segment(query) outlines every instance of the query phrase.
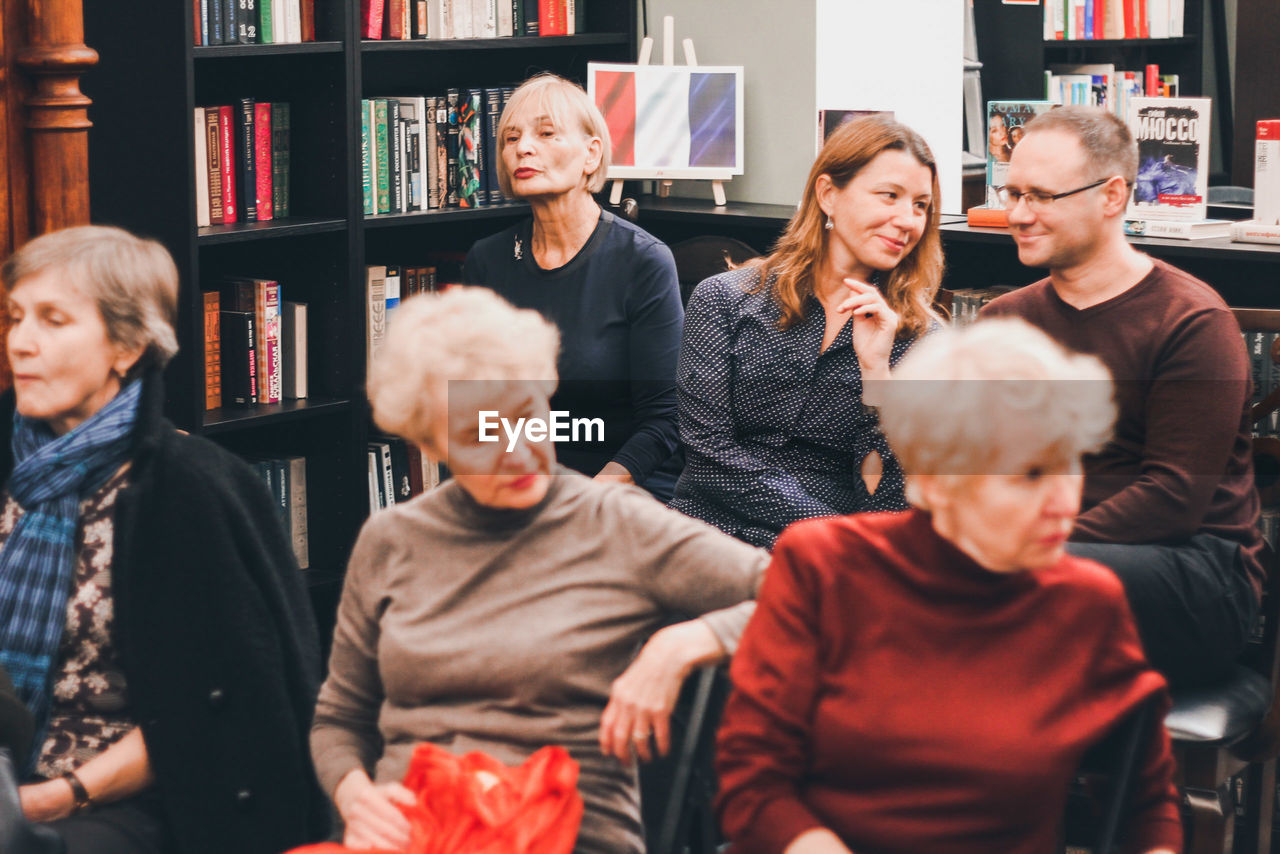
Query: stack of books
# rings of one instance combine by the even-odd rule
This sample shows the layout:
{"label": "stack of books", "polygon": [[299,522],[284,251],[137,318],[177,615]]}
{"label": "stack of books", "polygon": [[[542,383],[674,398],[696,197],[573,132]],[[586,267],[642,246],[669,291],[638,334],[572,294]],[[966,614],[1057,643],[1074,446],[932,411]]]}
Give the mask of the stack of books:
{"label": "stack of books", "polygon": [[274,280],[259,278],[227,278],[218,290],[204,291],[205,369],[205,394],[206,410],[224,406],[282,402],[286,399],[306,398],[309,393],[307,378],[307,303],[282,301],[280,284]]}
{"label": "stack of books", "polygon": [[564,36],[584,33],[585,0],[361,0],[360,32],[363,39],[481,39],[520,36]]}
{"label": "stack of books", "polygon": [[280,521],[292,546],[298,564],[301,569],[309,568],[309,548],[308,543],[306,458],[300,455],[280,458],[251,458],[247,460],[266,484],[275,499]]}
{"label": "stack of books", "polygon": [[393,436],[376,436],[367,446],[369,502],[371,514],[399,503],[404,503],[439,485],[441,478],[441,469],[438,463],[426,454],[414,443]]}

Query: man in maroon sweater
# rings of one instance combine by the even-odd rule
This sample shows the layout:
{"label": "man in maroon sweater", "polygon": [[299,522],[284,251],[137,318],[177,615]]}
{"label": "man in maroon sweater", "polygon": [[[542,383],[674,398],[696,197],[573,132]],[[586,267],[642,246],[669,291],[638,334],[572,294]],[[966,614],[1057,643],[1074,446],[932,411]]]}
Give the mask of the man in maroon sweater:
{"label": "man in maroon sweater", "polygon": [[1123,220],[1138,164],[1136,143],[1121,120],[1101,109],[1063,106],[1032,121],[1012,156],[1007,184],[1010,227],[1023,265],[1050,269],[1049,277],[989,303],[983,316],[1016,315],[1034,324],[1070,348],[1098,356],[1114,375],[1119,413],[1113,438],[1099,454],[1087,456],[1084,500],[1069,550],[1112,568],[1125,587],[1150,662],[1176,685],[1210,682],[1221,675],[1240,651],[1255,620],[1263,577],[1262,540],[1255,527],[1260,507],[1253,485],[1249,401],[1250,373],[1238,323],[1220,296],[1202,281],[1135,250],[1124,238]]}

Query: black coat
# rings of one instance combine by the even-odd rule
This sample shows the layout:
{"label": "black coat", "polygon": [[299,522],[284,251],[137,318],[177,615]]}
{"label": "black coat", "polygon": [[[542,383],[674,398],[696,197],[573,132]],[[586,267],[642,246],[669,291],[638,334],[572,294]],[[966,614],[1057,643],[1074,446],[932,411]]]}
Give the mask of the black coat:
{"label": "black coat", "polygon": [[[134,435],[128,484],[117,499],[112,580],[115,615],[114,637],[127,682],[131,712],[142,731],[159,792],[181,854],[272,854],[323,837],[328,821],[327,802],[315,781],[307,739],[321,672],[317,635],[304,584],[267,487],[244,462],[207,440],[179,433],[162,415],[163,386],[158,376],[146,377]],[[0,399],[0,477],[6,484],[13,466],[11,445],[13,392]]]}

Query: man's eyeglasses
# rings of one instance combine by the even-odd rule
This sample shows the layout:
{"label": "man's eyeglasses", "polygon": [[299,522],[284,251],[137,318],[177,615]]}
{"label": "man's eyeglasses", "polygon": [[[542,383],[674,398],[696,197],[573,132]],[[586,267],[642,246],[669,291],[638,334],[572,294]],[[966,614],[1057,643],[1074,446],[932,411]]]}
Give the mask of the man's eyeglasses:
{"label": "man's eyeglasses", "polygon": [[1037,191],[1021,191],[1014,188],[1005,187],[1000,190],[1000,197],[1006,210],[1013,210],[1020,200],[1025,200],[1030,210],[1034,212],[1039,212],[1048,208],[1054,201],[1084,192],[1108,183],[1111,179],[1108,177],[1078,188],[1054,194]]}

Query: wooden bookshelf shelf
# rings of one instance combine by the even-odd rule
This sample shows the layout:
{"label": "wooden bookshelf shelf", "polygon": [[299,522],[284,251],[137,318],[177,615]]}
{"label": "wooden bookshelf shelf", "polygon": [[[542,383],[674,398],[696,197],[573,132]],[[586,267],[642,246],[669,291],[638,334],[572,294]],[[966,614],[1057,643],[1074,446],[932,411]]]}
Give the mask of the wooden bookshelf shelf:
{"label": "wooden bookshelf shelf", "polygon": [[287,401],[276,404],[262,404],[224,407],[207,411],[204,416],[203,433],[212,434],[255,427],[287,421],[341,414],[351,411],[353,405],[351,400],[336,398],[307,398]]}
{"label": "wooden bookshelf shelf", "polygon": [[341,232],[347,230],[347,222],[343,219],[313,219],[293,217],[286,220],[215,225],[199,228],[196,241],[202,246],[306,235],[330,232]]}
{"label": "wooden bookshelf shelf", "polygon": [[214,45],[193,47],[193,59],[198,60],[206,60],[230,58],[300,54],[328,54],[341,53],[344,45],[339,41],[318,41],[313,42],[281,44]]}
{"label": "wooden bookshelf shelf", "polygon": [[1199,43],[1199,38],[1195,36],[1183,36],[1174,38],[1120,39],[1044,40],[1046,49],[1057,47],[1070,48],[1077,48],[1093,46],[1104,47],[1138,47],[1153,48],[1167,46],[1185,46]]}
{"label": "wooden bookshelf shelf", "polygon": [[360,51],[372,53],[393,52],[481,50],[502,50],[542,48],[612,46],[629,44],[630,34],[608,32],[565,36],[484,38],[480,39],[417,39],[395,40],[365,40],[360,42]]}
{"label": "wooden bookshelf shelf", "polygon": [[365,229],[381,227],[413,225],[421,224],[425,221],[434,222],[448,221],[452,222],[527,215],[529,208],[526,203],[506,203],[497,205],[488,205],[475,208],[447,208],[391,214],[384,214],[363,217]]}

